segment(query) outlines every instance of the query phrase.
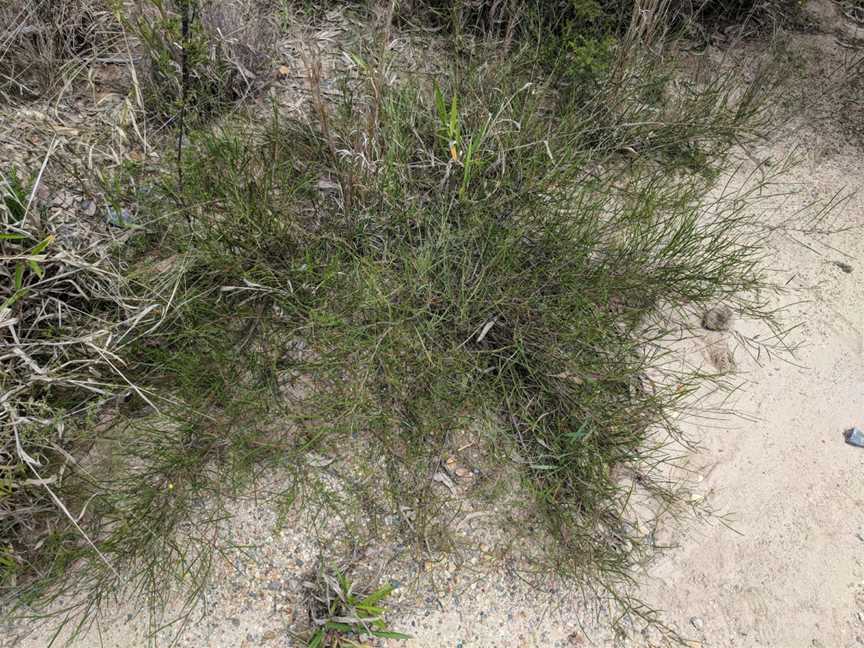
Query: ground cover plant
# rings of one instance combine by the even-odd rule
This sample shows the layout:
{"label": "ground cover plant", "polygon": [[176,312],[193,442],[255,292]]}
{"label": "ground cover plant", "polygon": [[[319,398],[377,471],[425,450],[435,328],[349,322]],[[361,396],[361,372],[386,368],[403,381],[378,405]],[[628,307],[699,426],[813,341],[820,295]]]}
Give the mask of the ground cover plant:
{"label": "ground cover plant", "polygon": [[[565,574],[581,587],[617,599],[628,617],[660,624],[654,611],[628,596],[632,570],[651,549],[635,520],[634,501],[642,496],[673,510],[689,501],[663,473],[663,464],[696,439],[682,439],[678,415],[687,412],[696,388],[715,377],[672,363],[669,340],[688,336],[699,310],[723,301],[741,315],[777,326],[764,304],[760,228],[745,209],[758,194],[711,190],[733,163],[728,153],[765,129],[773,80],[771,65],[756,66],[746,79],[676,58],[669,42],[669,5],[642,5],[633,20],[602,22],[591,4],[565,31],[569,45],[540,48],[531,31],[504,27],[441,37],[457,54],[418,74],[395,73],[390,42],[402,19],[395,3],[365,14],[372,26],[328,80],[315,48],[301,52],[307,95],[301,112],[287,112],[265,102],[226,115],[210,108],[206,77],[216,55],[184,58],[182,12],[191,6],[159,4],[164,17],[135,27],[151,53],[145,63],[160,80],[157,51],[167,51],[171,92],[146,97],[167,125],[159,165],[132,165],[104,188],[115,211],[134,200],[137,220],[122,243],[76,271],[88,281],[71,306],[46,290],[70,275],[46,253],[56,243],[27,217],[37,176],[4,174],[3,300],[4,339],[19,336],[2,357],[7,398],[4,418],[0,585],[27,610],[62,592],[77,591],[76,623],[125,588],[144,598],[155,616],[175,584],[194,596],[206,581],[225,496],[241,495],[263,465],[289,473],[299,505],[320,506],[368,544],[382,518],[422,556],[449,549],[452,496],[445,459],[465,436],[481,451],[477,471],[513,475],[520,498],[503,501],[502,525],[517,517],[529,531],[512,548],[542,572]],[[83,344],[55,343],[44,302],[72,309]],[[335,480],[317,480],[309,458],[327,455],[338,467]],[[185,137],[175,118],[186,109],[197,115]],[[471,3],[488,27],[495,3]],[[106,343],[94,347],[93,319]],[[57,380],[74,367],[88,376]],[[22,321],[34,340],[21,344]],[[190,25],[186,45],[200,36]],[[74,565],[74,583],[63,576]]]}
{"label": "ground cover plant", "polygon": [[305,581],[304,586],[308,594],[308,612],[313,621],[313,632],[306,642],[308,648],[356,646],[367,637],[396,639],[400,640],[409,639],[408,635],[389,630],[384,616],[387,597],[391,594],[394,588],[392,584],[384,585],[369,593],[364,593],[345,574],[338,571],[325,569],[322,564],[315,573],[314,580]]}

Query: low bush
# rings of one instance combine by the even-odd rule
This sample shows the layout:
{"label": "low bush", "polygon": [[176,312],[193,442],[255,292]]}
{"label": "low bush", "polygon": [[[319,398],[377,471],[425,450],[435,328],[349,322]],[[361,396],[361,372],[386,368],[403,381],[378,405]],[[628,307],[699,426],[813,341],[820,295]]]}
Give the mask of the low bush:
{"label": "low bush", "polygon": [[[273,462],[292,471],[294,491],[315,490],[336,519],[359,519],[351,538],[370,543],[383,518],[421,555],[447,550],[449,491],[436,486],[459,437],[479,450],[478,471],[514,474],[517,497],[497,497],[504,532],[528,540],[512,549],[535,566],[576,578],[582,586],[611,594],[634,615],[657,619],[625,595],[633,567],[651,549],[631,502],[636,491],[671,508],[687,502],[661,472],[674,444],[685,444],[678,417],[699,385],[717,378],[669,363],[669,340],[692,333],[692,312],[722,300],[744,316],[775,325],[763,302],[761,230],[744,209],[751,195],[712,191],[714,178],[730,169],[729,150],[764,129],[772,77],[759,72],[748,81],[706,67],[683,70],[664,51],[653,26],[636,20],[612,45],[577,45],[584,75],[537,66],[536,42],[524,40],[502,54],[495,41],[470,44],[434,82],[422,74],[387,75],[388,53],[375,33],[352,55],[332,101],[321,92],[320,65],[308,54],[309,116],[236,112],[210,127],[202,119],[181,153],[181,175],[165,167],[139,179],[138,212],[148,231],[123,253],[135,304],[159,303],[158,320],[99,356],[123,358],[123,377],[136,386],[132,413],[121,411],[102,427],[82,427],[86,448],[57,493],[74,511],[75,525],[61,519],[50,543],[5,529],[4,543],[30,563],[30,598],[55,582],[65,566],[78,564],[76,585],[84,611],[96,609],[108,595],[130,586],[155,609],[175,583],[191,582],[193,595],[205,580],[222,496],[240,492],[259,466]],[[327,454],[344,468],[333,481],[314,480],[307,469],[310,453]],[[4,440],[10,460],[26,473],[26,461],[9,427]],[[125,328],[144,320],[117,313],[104,318]],[[13,507],[26,517],[20,498]]]}
{"label": "low bush", "polygon": [[[161,275],[152,292],[172,295],[173,304],[157,334],[134,349],[135,383],[165,389],[184,404],[170,427],[135,424],[122,434],[121,478],[97,486],[89,529],[113,564],[161,583],[172,558],[187,561],[173,537],[193,501],[223,491],[232,471],[278,456],[283,465],[304,463],[309,452],[326,452],[367,477],[361,486],[346,478],[323,502],[357,505],[353,515],[411,517],[402,531],[422,551],[448,534],[446,499],[434,479],[455,438],[479,429],[496,431],[471,438],[489,460],[483,471],[516,471],[526,495],[507,515],[526,516],[546,532],[531,537],[523,556],[617,595],[647,548],[628,504],[635,487],[673,507],[680,497],[659,473],[671,443],[682,442],[676,416],[698,385],[711,376],[668,368],[666,339],[689,331],[687,312],[723,300],[747,317],[773,322],[761,305],[759,228],[740,210],[746,196],[705,197],[732,144],[759,125],[767,89],[759,78],[741,94],[731,77],[706,76],[668,88],[662,82],[665,63],[633,50],[623,78],[611,71],[592,99],[562,97],[554,85],[527,81],[517,60],[461,69],[434,87],[409,79],[381,86],[375,59],[357,57],[340,103],[330,105],[313,88],[311,122],[274,114],[265,129],[238,116],[192,138],[183,158],[182,185],[165,176],[146,209],[175,216],[160,223],[161,256],[183,259],[177,274]],[[117,582],[94,560],[103,587]],[[120,523],[134,509],[136,524]]]}

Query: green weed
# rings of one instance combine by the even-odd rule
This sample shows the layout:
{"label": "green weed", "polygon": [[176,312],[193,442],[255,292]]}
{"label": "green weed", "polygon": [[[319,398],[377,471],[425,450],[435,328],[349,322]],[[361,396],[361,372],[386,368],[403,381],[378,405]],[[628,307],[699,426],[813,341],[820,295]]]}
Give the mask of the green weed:
{"label": "green weed", "polygon": [[385,585],[368,594],[358,592],[353,584],[343,573],[327,571],[322,567],[315,573],[315,581],[307,581],[304,585],[308,595],[307,607],[314,631],[306,643],[307,648],[334,648],[365,645],[360,643],[364,637],[395,639],[410,639],[409,635],[389,630],[384,617],[384,601],[395,589],[392,584]]}
{"label": "green weed", "polygon": [[[382,88],[372,74],[337,106],[316,105],[312,124],[275,115],[265,130],[239,120],[193,139],[184,161],[184,185],[169,196],[185,216],[168,225],[165,235],[189,261],[182,281],[190,292],[164,333],[175,344],[199,320],[232,354],[230,374],[207,370],[222,403],[250,388],[267,390],[290,434],[282,439],[289,457],[325,448],[354,447],[358,434],[370,451],[367,486],[352,492],[365,510],[387,508],[411,519],[409,535],[420,545],[448,525],[438,517],[446,508],[434,478],[456,435],[478,426],[498,430],[486,443],[488,454],[510,462],[532,499],[527,511],[547,532],[531,559],[618,593],[645,546],[631,533],[629,500],[635,487],[673,504],[680,496],[657,474],[669,444],[681,437],[672,412],[683,411],[697,383],[711,377],[668,370],[665,338],[688,327],[685,312],[720,300],[752,318],[774,321],[762,306],[758,233],[735,195],[706,202],[706,165],[721,170],[729,147],[759,126],[767,86],[759,76],[746,93],[734,95],[730,79],[704,78],[669,94],[657,72],[664,63],[646,58],[619,78],[611,71],[598,94],[560,99],[553,81],[526,83],[518,61],[461,70],[431,89],[407,80]],[[175,369],[184,393],[205,392],[194,357],[211,344],[194,343]],[[374,70],[373,52],[356,56],[359,69]],[[647,83],[632,84],[636,68],[649,74]],[[154,360],[156,376],[175,365]],[[345,504],[344,495],[321,499]],[[637,474],[638,487],[622,477]]]}

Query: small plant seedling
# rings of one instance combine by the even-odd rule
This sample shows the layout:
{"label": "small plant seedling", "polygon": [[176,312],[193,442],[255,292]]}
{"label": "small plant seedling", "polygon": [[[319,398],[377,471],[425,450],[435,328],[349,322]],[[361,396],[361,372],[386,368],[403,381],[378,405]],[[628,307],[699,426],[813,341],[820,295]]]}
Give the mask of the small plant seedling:
{"label": "small plant seedling", "polygon": [[26,206],[28,199],[28,191],[24,181],[19,177],[16,167],[11,167],[1,187],[3,204],[9,215],[10,222],[15,225],[20,224],[26,213]]}
{"label": "small plant seedling", "polygon": [[368,646],[364,642],[366,637],[407,640],[409,635],[389,630],[384,619],[384,607],[380,604],[394,591],[395,585],[387,583],[368,594],[361,593],[355,590],[355,585],[343,572],[327,570],[322,566],[317,572],[315,582],[308,582],[304,584],[310,595],[307,605],[311,622],[316,627],[305,645],[309,648],[335,648]]}

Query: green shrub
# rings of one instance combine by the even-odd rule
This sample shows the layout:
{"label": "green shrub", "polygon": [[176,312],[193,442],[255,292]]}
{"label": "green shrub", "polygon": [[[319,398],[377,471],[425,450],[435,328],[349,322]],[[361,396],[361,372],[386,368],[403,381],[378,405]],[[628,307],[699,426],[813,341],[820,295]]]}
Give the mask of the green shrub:
{"label": "green shrub", "polygon": [[203,0],[139,0],[134,10],[119,6],[116,11],[126,26],[140,41],[146,63],[142,76],[145,108],[152,117],[163,123],[177,123],[182,112],[192,125],[218,115],[228,107],[259,90],[265,82],[270,68],[270,58],[275,41],[275,32],[266,13],[254,2],[220,3]]}
{"label": "green shrub", "polygon": [[[496,41],[464,45],[450,72],[431,83],[422,75],[387,76],[387,51],[370,47],[353,53],[336,102],[321,93],[320,65],[308,60],[310,117],[235,113],[210,129],[202,120],[181,155],[182,181],[165,167],[141,179],[151,190],[137,194],[140,218],[159,245],[126,269],[139,311],[159,317],[113,347],[138,398],[160,408],[135,417],[122,412],[100,429],[82,426],[77,439],[87,450],[87,471],[68,466],[60,496],[82,510],[79,529],[64,522],[32,544],[17,532],[15,550],[33,565],[52,565],[28,585],[38,594],[75,562],[79,602],[86,613],[127,586],[157,609],[175,583],[185,585],[192,601],[207,576],[223,496],[241,492],[259,466],[274,463],[289,471],[294,490],[353,528],[342,535],[361,545],[386,523],[419,555],[447,549],[456,500],[437,486],[443,459],[457,451],[455,439],[467,437],[479,453],[478,472],[513,475],[509,497],[491,496],[515,553],[543,573],[562,573],[588,588],[610,593],[634,615],[657,620],[626,596],[633,568],[651,548],[631,506],[634,490],[672,509],[686,502],[661,474],[672,444],[684,442],[678,420],[698,386],[717,377],[671,368],[669,335],[687,335],[692,311],[723,300],[745,316],[774,325],[762,302],[760,228],[742,208],[753,194],[714,195],[711,179],[728,168],[730,148],[764,129],[771,77],[757,73],[749,83],[711,69],[683,72],[632,33],[588,35],[579,30],[559,33],[569,39],[563,65],[537,66],[536,51],[526,44],[492,57]],[[307,467],[309,452],[330,453],[343,469],[323,480]],[[175,15],[154,27],[154,52],[171,50],[160,38],[176,31]],[[599,20],[594,3],[564,8],[582,20]],[[106,322],[145,321],[126,312],[123,300]]]}
{"label": "green shrub", "polygon": [[[729,78],[679,84],[677,93],[647,92],[645,85],[607,75],[592,98],[562,104],[554,87],[520,78],[520,64],[464,69],[433,89],[407,79],[388,87],[377,85],[374,64],[357,58],[366,80],[336,106],[318,105],[315,124],[276,115],[265,130],[238,121],[193,138],[184,158],[184,182],[165,197],[185,215],[169,224],[163,235],[188,259],[181,281],[187,293],[163,329],[164,342],[144,352],[152,384],[171,384],[183,398],[202,394],[235,414],[262,400],[290,434],[257,442],[278,451],[290,463],[317,449],[351,448],[348,473],[364,471],[370,490],[343,482],[323,502],[358,501],[357,512],[412,510],[411,540],[447,537],[446,498],[429,479],[452,448],[452,436],[476,429],[497,431],[471,440],[516,473],[531,501],[515,507],[546,530],[525,549],[529,558],[617,593],[646,546],[629,522],[631,483],[620,476],[626,470],[638,475],[638,486],[671,505],[678,499],[656,470],[668,456],[663,448],[681,435],[672,413],[683,409],[703,374],[665,372],[669,328],[689,326],[676,314],[723,300],[751,318],[773,321],[761,307],[758,229],[740,210],[740,195],[706,204],[705,164],[721,169],[732,142],[760,123],[765,88],[757,82],[741,95]],[[208,421],[189,421],[186,433],[197,439],[224,439],[206,461],[257,443],[248,414],[214,433]],[[202,488],[203,462],[192,477],[156,460],[150,474],[180,492]],[[658,62],[629,72],[660,83]],[[158,457],[181,457],[181,449],[161,446]]]}

